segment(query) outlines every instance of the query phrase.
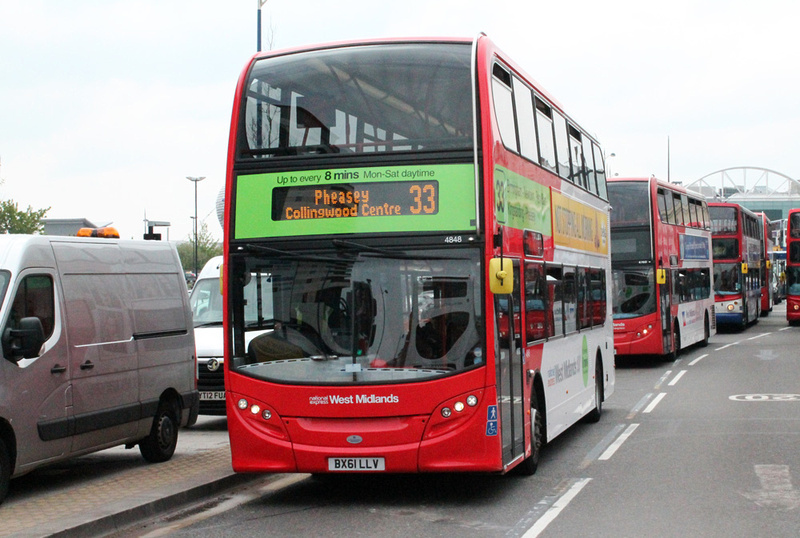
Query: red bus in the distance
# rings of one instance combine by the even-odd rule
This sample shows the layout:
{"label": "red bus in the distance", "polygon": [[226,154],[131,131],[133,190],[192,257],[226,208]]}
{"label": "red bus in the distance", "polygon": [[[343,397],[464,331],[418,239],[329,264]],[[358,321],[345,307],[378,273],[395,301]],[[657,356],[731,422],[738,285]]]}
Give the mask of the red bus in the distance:
{"label": "red bus in the distance", "polygon": [[785,287],[786,293],[786,311],[787,319],[790,325],[800,324],[800,208],[794,208],[790,210],[787,221],[786,246]]}
{"label": "red bus in the distance", "polygon": [[707,205],[702,196],[689,192],[683,187],[652,178],[612,178],[608,184],[611,213],[614,336],[616,355],[654,355],[675,358],[681,349],[698,342],[705,345],[716,329],[711,279],[713,272],[710,225]]}
{"label": "red bus in the distance", "polygon": [[714,268],[715,306],[717,324],[743,328],[759,319],[761,306],[761,267],[764,256],[763,237],[764,229],[760,218],[750,210],[734,203],[708,203],[711,221]]}

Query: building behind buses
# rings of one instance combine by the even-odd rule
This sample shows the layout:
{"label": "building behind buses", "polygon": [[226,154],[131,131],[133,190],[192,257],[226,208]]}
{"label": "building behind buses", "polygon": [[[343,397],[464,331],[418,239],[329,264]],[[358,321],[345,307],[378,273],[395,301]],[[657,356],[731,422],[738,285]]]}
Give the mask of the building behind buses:
{"label": "building behind buses", "polygon": [[122,241],[117,239],[40,236],[0,235],[0,340],[3,346],[0,361],[0,502],[7,492],[10,479],[49,463],[118,445],[138,446],[144,458],[152,462],[167,461],[175,451],[179,427],[193,424],[197,418],[199,402],[195,378],[195,348],[187,293],[180,261],[174,247],[165,242]]}

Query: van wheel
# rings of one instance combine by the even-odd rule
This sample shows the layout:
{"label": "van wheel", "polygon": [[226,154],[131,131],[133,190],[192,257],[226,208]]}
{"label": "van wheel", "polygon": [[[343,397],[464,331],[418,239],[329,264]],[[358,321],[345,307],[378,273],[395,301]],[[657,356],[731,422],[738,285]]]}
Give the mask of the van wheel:
{"label": "van wheel", "polygon": [[174,453],[177,445],[179,425],[180,426],[178,411],[176,405],[169,401],[162,401],[159,405],[151,430],[148,436],[139,443],[140,452],[146,461],[153,463],[157,463],[166,461],[170,459]]}
{"label": "van wheel", "polygon": [[8,492],[11,472],[11,463],[9,453],[4,441],[0,438],[0,505],[5,498]]}

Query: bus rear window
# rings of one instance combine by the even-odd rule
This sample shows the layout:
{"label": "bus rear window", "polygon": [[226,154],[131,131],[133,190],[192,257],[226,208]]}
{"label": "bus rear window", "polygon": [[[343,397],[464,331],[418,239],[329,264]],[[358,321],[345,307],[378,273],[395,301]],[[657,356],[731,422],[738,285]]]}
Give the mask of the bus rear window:
{"label": "bus rear window", "polygon": [[238,153],[240,159],[287,157],[298,155],[350,154],[472,148],[471,47],[467,44],[402,44],[349,47],[266,58],[256,62],[250,72],[243,105]]}

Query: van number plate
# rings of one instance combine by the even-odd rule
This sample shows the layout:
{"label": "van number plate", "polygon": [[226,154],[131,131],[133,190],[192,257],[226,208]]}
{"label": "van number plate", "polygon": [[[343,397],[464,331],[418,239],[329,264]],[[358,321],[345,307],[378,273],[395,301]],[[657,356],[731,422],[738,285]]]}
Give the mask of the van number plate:
{"label": "van number plate", "polygon": [[385,471],[385,459],[382,457],[360,458],[338,458],[332,457],[328,459],[329,471],[352,471],[356,472],[375,471]]}
{"label": "van number plate", "polygon": [[225,401],[225,391],[200,391],[200,400],[207,401]]}

